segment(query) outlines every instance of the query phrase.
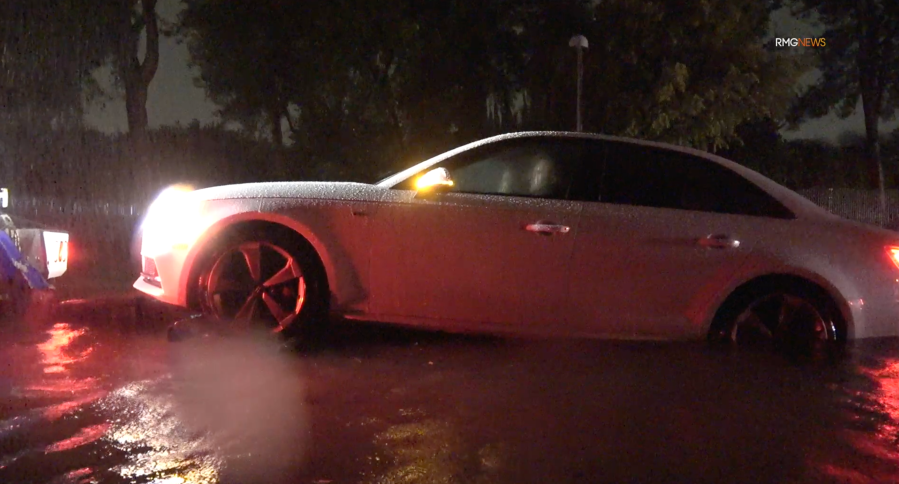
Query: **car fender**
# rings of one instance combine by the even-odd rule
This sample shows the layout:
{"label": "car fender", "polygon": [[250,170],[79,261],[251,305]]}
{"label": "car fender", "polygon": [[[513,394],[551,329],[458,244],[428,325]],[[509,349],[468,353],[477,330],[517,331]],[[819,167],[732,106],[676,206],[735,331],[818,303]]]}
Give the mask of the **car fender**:
{"label": "car fender", "polygon": [[761,277],[777,275],[799,277],[820,286],[833,300],[837,305],[846,324],[847,336],[850,340],[856,337],[856,329],[857,323],[861,316],[860,308],[852,302],[859,300],[859,293],[854,283],[834,268],[826,266],[829,270],[818,272],[801,266],[768,261],[750,259],[731,277],[729,282],[720,286],[710,301],[706,304],[700,305],[705,310],[696,310],[691,316],[696,327],[700,328],[702,334],[707,334],[710,329],[716,314],[727,299],[740,287]]}
{"label": "car fender", "polygon": [[352,300],[362,296],[352,293],[361,291],[361,283],[353,283],[355,271],[351,264],[342,260],[339,256],[339,244],[335,237],[329,237],[325,233],[321,238],[307,221],[300,220],[297,216],[289,216],[275,211],[271,211],[272,207],[265,207],[261,204],[251,209],[226,215],[219,218],[204,229],[185,256],[182,272],[179,279],[179,303],[187,307],[192,274],[199,259],[218,235],[237,224],[260,221],[280,225],[294,231],[306,239],[317,253],[323,265],[331,292],[332,304],[338,305],[343,301]]}

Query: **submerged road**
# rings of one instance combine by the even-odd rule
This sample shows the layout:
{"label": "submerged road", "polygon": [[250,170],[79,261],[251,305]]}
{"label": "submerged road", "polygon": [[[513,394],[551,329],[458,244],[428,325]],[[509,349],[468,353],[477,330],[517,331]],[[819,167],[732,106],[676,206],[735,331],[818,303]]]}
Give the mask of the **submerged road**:
{"label": "submerged road", "polygon": [[837,361],[798,361],[766,354],[717,352],[699,344],[627,344],[591,341],[538,341],[464,337],[362,326],[340,328],[331,343],[289,352],[259,341],[213,338],[172,344],[165,341],[165,323],[158,318],[136,323],[133,311],[96,308],[47,321],[4,327],[0,339],[0,483],[482,483],[837,483],[899,483],[899,341],[883,340],[854,345]]}

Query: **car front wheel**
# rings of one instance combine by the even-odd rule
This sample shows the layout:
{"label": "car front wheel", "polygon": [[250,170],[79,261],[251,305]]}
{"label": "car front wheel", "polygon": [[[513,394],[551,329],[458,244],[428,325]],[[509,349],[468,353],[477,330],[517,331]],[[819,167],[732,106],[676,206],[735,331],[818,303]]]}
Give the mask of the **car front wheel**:
{"label": "car front wheel", "polygon": [[214,251],[198,281],[197,293],[200,307],[205,316],[241,327],[261,329],[289,337],[298,335],[302,331],[309,328],[324,315],[323,280],[322,270],[312,249],[290,241],[277,238],[265,239],[248,238],[221,244],[221,250]]}

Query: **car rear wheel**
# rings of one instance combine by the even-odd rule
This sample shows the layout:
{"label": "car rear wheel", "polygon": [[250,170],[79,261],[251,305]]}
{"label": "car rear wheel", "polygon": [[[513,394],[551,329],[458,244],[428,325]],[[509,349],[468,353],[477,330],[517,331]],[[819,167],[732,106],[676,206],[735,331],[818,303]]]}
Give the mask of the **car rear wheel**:
{"label": "car rear wheel", "polygon": [[831,346],[839,340],[838,325],[839,313],[835,305],[823,295],[804,287],[777,287],[764,290],[750,291],[734,299],[722,309],[716,322],[717,333],[712,335],[717,339],[738,347],[758,347],[762,346],[791,351],[821,350]]}
{"label": "car rear wheel", "polygon": [[291,241],[278,238],[266,239],[249,238],[224,244],[208,258],[207,266],[198,280],[198,300],[204,315],[226,322],[237,328],[260,329],[288,337],[296,336],[313,325],[324,314],[323,273],[311,248],[299,247]]}

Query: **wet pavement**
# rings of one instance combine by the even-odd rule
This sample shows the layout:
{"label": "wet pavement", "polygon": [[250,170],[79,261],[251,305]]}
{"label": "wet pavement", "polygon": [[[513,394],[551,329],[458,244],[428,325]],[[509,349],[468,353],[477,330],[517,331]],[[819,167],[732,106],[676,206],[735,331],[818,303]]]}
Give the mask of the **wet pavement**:
{"label": "wet pavement", "polygon": [[468,483],[660,483],[750,483],[899,482],[899,340],[879,340],[851,346],[846,354],[834,360],[796,360],[763,353],[719,351],[700,344],[628,344],[592,341],[528,340],[464,337],[364,326],[340,327],[328,343],[291,350],[253,339],[211,338],[171,344],[165,339],[165,314],[86,302],[80,308],[76,303],[49,321],[5,326],[0,339],[0,483]]}

